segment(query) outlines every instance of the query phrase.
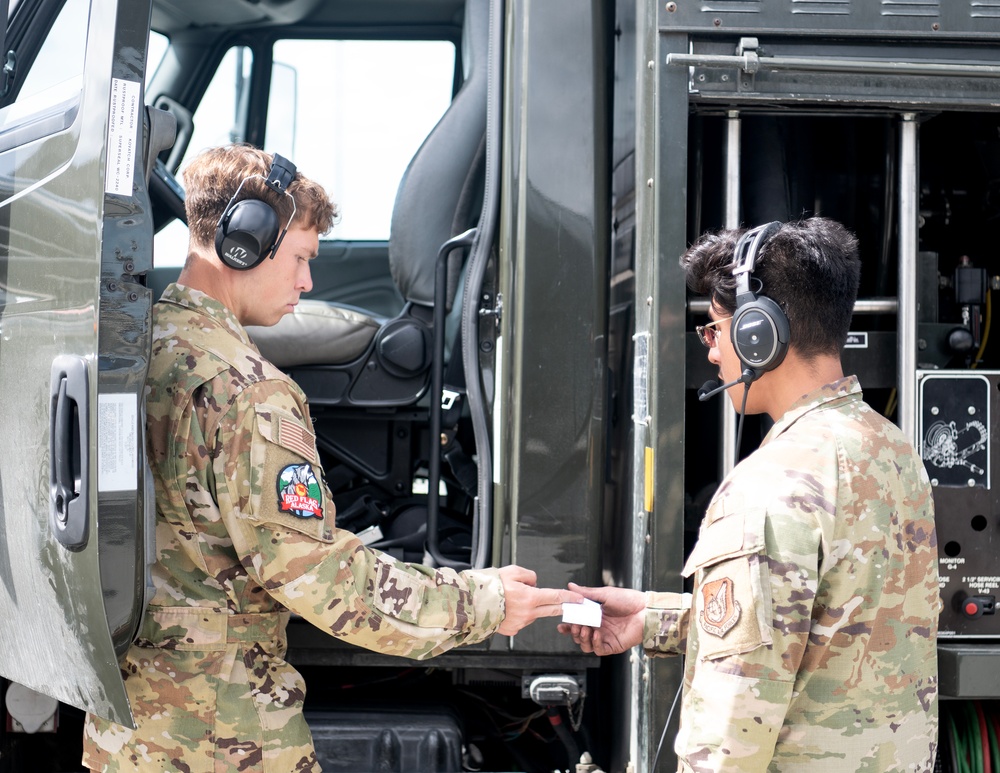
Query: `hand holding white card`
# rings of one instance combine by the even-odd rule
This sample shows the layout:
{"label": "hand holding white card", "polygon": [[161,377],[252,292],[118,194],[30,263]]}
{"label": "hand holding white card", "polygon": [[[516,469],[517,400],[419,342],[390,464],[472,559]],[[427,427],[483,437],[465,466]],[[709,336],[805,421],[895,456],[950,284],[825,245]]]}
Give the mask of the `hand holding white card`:
{"label": "hand holding white card", "polygon": [[590,599],[585,599],[579,603],[562,603],[562,609],[563,613],[562,620],[563,623],[582,625],[597,628],[601,626],[602,620],[602,610],[600,604]]}

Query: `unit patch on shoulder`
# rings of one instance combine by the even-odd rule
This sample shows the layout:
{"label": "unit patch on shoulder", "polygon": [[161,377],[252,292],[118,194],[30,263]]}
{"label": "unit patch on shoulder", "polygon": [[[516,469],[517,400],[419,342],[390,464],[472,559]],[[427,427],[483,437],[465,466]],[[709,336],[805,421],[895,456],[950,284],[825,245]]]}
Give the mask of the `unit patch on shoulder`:
{"label": "unit patch on shoulder", "polygon": [[322,489],[309,463],[287,465],[280,472],[277,479],[277,498],[279,511],[286,512],[301,518],[323,518]]}
{"label": "unit patch on shoulder", "polygon": [[731,578],[725,577],[705,583],[702,587],[703,607],[701,615],[701,625],[705,631],[721,638],[725,636],[736,624],[740,618],[741,608],[734,596],[734,584]]}

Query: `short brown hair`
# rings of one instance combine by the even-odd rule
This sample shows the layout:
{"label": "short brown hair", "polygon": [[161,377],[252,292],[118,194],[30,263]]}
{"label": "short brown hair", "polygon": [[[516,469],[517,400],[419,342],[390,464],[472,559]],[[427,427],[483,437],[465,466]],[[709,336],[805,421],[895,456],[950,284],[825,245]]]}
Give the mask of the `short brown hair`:
{"label": "short brown hair", "polygon": [[[192,243],[202,247],[214,247],[215,235],[218,223],[228,204],[242,182],[246,180],[237,200],[255,198],[266,202],[278,213],[282,227],[286,227],[294,209],[287,196],[274,192],[263,183],[273,164],[273,155],[245,143],[211,148],[198,154],[183,171],[186,193],[185,207]],[[338,209],[321,185],[298,172],[286,191],[295,199],[295,227],[315,228],[321,235],[331,231]]]}

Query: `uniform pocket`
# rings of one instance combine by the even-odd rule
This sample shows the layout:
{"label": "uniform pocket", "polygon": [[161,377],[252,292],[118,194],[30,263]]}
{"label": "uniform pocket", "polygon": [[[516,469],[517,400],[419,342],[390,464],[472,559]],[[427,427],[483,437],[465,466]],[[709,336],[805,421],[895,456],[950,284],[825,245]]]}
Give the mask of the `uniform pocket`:
{"label": "uniform pocket", "polygon": [[426,583],[434,583],[429,577],[424,579],[405,570],[394,562],[384,559],[375,553],[377,579],[373,601],[375,608],[387,616],[402,622],[422,627],[447,629],[456,627],[456,614],[452,606],[456,603],[456,594],[445,593],[446,588],[439,588],[431,600],[425,598]]}
{"label": "uniform pocket", "polygon": [[271,405],[262,404],[255,407],[255,426],[251,449],[251,491],[248,513],[252,521],[288,528],[323,542],[332,542],[335,512],[316,453],[314,436],[301,422],[289,412]]}
{"label": "uniform pocket", "polygon": [[177,651],[154,648],[132,647],[123,668],[126,673],[126,689],[137,727],[129,746],[131,753],[137,755],[139,769],[160,770],[178,770],[183,768],[195,773],[215,773],[217,702],[220,672],[225,656],[223,651],[203,652]]}
{"label": "uniform pocket", "polygon": [[285,729],[289,719],[301,714],[306,692],[305,682],[297,670],[281,658],[269,656],[257,645],[251,645],[243,650],[243,659],[252,696],[257,706],[262,726],[266,732],[274,732]]}
{"label": "uniform pocket", "polygon": [[698,659],[713,659],[747,652],[772,642],[770,613],[771,609],[769,571],[764,553],[765,545],[764,530],[766,510],[752,509],[729,514],[707,522],[683,571],[684,576],[695,576],[695,589],[693,596],[692,622],[698,627]]}

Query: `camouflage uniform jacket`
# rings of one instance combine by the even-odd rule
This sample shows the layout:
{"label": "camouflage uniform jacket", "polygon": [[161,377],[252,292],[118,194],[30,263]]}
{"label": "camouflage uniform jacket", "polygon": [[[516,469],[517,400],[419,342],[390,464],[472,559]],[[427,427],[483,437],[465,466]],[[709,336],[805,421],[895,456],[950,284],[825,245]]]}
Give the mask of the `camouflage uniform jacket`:
{"label": "camouflage uniform jacket", "polygon": [[155,592],[141,630],[122,668],[137,728],[135,732],[89,715],[84,732],[84,764],[97,771],[280,772],[319,770],[302,710],[305,686],[297,671],[284,661],[289,609],[334,636],[382,653],[424,658],[489,637],[503,620],[503,587],[495,570],[462,572],[405,564],[363,546],[352,534],[334,528],[334,508],[323,478],[304,395],[289,378],[261,357],[235,315],[203,293],[172,284],[153,310],[153,348],[147,385],[148,448],[156,486],[156,562],[153,568]]}
{"label": "camouflage uniform jacket", "polygon": [[682,771],[871,771],[932,771],[937,737],[936,635],[939,606],[936,541],[931,490],[923,464],[900,430],[864,403],[857,380],[851,376],[804,396],[773,426],[759,449],[733,470],[714,496],[683,574],[695,577],[690,612],[679,594],[650,594],[643,637],[647,653],[686,653],[683,703],[675,747]]}

